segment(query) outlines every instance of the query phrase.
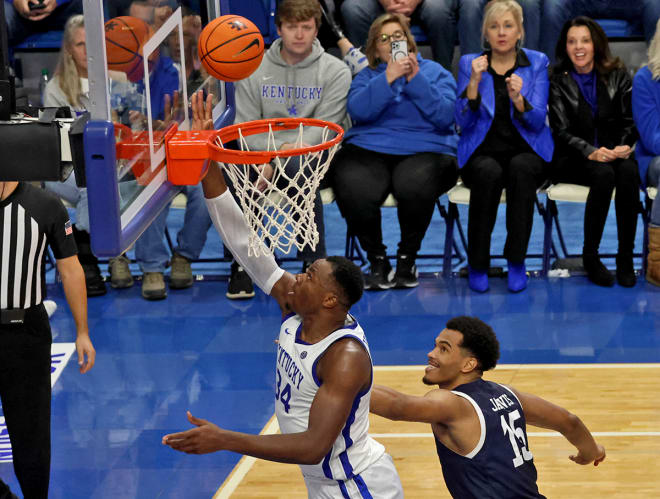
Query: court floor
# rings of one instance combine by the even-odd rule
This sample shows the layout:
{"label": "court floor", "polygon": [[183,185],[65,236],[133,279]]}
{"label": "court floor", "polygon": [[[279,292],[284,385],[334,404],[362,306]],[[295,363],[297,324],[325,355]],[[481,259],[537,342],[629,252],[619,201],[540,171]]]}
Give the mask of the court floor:
{"label": "court floor", "polygon": [[[205,280],[187,290],[172,291],[164,302],[146,302],[139,297],[139,284],[128,290],[110,290],[106,296],[89,300],[89,323],[98,354],[96,367],[84,377],[77,372],[74,360],[68,363],[53,390],[51,498],[210,498],[230,491],[218,491],[239,462],[240,456],[226,452],[203,456],[182,455],[160,444],[163,434],[188,428],[185,410],[230,429],[254,433],[263,432],[273,414],[274,356],[279,314],[275,302],[260,292],[249,302],[225,300],[226,280]],[[531,280],[527,293],[508,294],[504,279],[491,279],[491,292],[479,296],[469,291],[465,278],[442,279],[425,273],[418,289],[368,293],[353,310],[367,332],[377,369],[376,380],[416,393],[425,390],[419,381],[426,354],[448,318],[462,314],[477,315],[494,326],[502,345],[501,367],[492,376],[561,403],[584,418],[609,450],[607,463],[597,469],[581,468],[569,461],[570,444],[530,427],[531,449],[536,458],[541,489],[550,497],[593,497],[607,493],[619,497],[652,497],[660,495],[657,461],[660,450],[660,334],[660,291],[641,280],[634,289],[600,289],[580,277]],[[393,425],[374,419],[372,430],[393,456],[409,497],[446,496],[428,427],[421,425]],[[296,466],[276,466],[258,462],[251,468],[237,470],[234,497],[305,497]],[[75,334],[60,288],[51,284],[48,291],[60,306],[52,319],[54,342],[72,342]],[[10,463],[0,463],[0,476],[18,491]]]}

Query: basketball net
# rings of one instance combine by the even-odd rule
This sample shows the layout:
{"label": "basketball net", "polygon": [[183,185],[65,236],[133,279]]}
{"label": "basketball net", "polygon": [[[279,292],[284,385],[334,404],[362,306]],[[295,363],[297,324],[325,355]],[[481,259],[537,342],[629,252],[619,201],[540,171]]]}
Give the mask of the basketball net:
{"label": "basketball net", "polygon": [[[248,255],[253,256],[270,255],[277,249],[287,254],[294,244],[299,251],[306,247],[315,249],[319,241],[318,229],[314,217],[314,207],[317,190],[339,145],[337,140],[326,148],[313,152],[299,152],[295,150],[285,153],[290,155],[286,156],[278,154],[267,164],[239,164],[228,162],[221,162],[234,188],[247,224],[251,232],[248,243]],[[273,127],[269,123],[267,134],[267,151],[272,152],[277,151]],[[297,128],[296,149],[304,149],[303,134],[305,126],[319,126],[300,123]],[[250,151],[248,143],[238,124],[238,143],[241,151]],[[337,131],[322,127],[321,137],[322,143],[326,144]],[[219,137],[214,142],[221,150],[225,148]],[[272,177],[268,174],[272,168]]]}

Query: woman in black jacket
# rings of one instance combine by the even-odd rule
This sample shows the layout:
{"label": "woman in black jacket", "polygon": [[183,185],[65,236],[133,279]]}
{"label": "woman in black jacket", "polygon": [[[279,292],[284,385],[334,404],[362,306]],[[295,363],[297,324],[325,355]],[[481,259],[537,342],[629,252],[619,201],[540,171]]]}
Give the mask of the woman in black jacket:
{"label": "woman in black jacket", "polygon": [[619,246],[616,261],[616,278],[620,285],[632,288],[636,281],[633,266],[633,251],[639,201],[639,172],[632,148],[638,137],[633,120],[631,102],[632,81],[622,62],[611,55],[606,35],[600,26],[590,18],[581,16],[567,22],[563,27],[556,49],[556,62],[551,79],[549,105],[549,120],[555,136],[555,180],[589,186],[590,190],[585,207],[583,261],[589,279],[600,286],[612,286],[615,279],[599,259],[598,251],[613,191],[616,187],[615,203]]}

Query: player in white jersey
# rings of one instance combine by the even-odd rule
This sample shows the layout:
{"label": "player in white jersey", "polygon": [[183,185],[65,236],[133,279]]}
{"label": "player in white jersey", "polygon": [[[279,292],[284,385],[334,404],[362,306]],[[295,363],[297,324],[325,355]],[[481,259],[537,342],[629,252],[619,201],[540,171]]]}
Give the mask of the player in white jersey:
{"label": "player in white jersey", "polygon": [[[179,451],[198,454],[227,450],[272,461],[300,464],[310,498],[403,498],[402,487],[391,457],[384,452],[383,446],[368,436],[368,415],[373,375],[371,358],[364,333],[349,310],[362,296],[363,284],[361,270],[352,262],[342,257],[330,257],[315,261],[304,274],[293,275],[279,268],[272,257],[250,257],[247,250],[248,229],[240,211],[227,188],[221,170],[213,163],[202,183],[210,215],[223,240],[239,263],[259,287],[276,299],[282,311],[282,321],[276,357],[276,412],[282,435],[254,435],[228,431],[188,413],[188,420],[197,427],[190,430],[164,436],[163,443]],[[193,95],[193,129],[211,128],[212,95],[204,102],[200,92]]]}

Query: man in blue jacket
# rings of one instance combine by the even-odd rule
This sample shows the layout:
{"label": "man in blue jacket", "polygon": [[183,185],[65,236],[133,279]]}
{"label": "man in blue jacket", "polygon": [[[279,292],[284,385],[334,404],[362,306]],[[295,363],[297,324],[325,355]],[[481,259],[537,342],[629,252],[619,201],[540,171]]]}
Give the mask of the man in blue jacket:
{"label": "man in blue jacket", "polygon": [[5,0],[4,5],[8,36],[8,43],[12,46],[21,43],[23,39],[32,34],[52,30],[61,30],[69,17],[76,14],[83,14],[82,0]]}

